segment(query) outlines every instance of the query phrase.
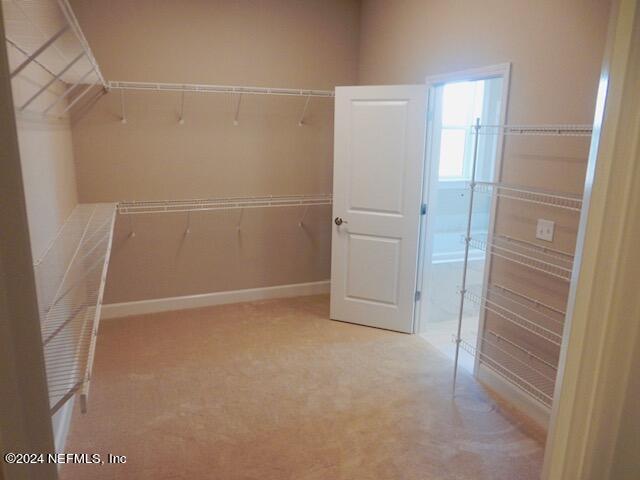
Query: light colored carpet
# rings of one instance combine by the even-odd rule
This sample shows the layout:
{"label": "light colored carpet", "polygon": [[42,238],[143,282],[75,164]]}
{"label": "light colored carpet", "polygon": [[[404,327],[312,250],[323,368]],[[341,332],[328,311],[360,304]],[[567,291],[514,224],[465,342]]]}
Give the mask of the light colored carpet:
{"label": "light colored carpet", "polygon": [[421,479],[525,480],[539,478],[543,451],[540,435],[528,423],[496,404],[466,372],[461,373],[456,400],[451,400],[451,362],[418,337],[328,320],[328,296],[311,297],[257,302],[104,321],[101,326],[87,415],[75,411],[67,451],[127,455],[126,465],[65,465],[61,471],[63,480],[133,479],[137,480],[214,479],[298,480]]}

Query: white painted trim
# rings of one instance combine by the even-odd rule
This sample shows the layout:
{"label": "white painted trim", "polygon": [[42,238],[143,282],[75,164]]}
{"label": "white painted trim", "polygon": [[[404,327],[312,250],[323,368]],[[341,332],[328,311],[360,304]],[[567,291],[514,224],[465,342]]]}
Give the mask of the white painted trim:
{"label": "white painted trim", "polygon": [[257,288],[209,293],[203,294],[163,298],[102,305],[102,320],[130,316],[205,307],[224,304],[246,302],[260,300],[322,294],[327,294],[330,290],[330,280]]}
{"label": "white painted trim", "polygon": [[485,79],[493,77],[504,77],[508,91],[508,82],[510,74],[511,63],[509,62],[504,63],[447,73],[426,76],[426,83],[431,87],[439,84],[460,81],[467,81]]}
{"label": "white painted trim", "polygon": [[549,429],[548,428],[551,410],[495,372],[481,363],[479,363],[475,369],[478,381],[491,390],[509,404],[525,415],[537,425],[545,430]]}
{"label": "white painted trim", "polygon": [[[434,199],[438,178],[431,161],[434,123],[433,114],[433,90],[438,84],[460,81],[471,81],[499,77],[503,78],[502,102],[500,116],[502,125],[507,123],[508,106],[510,87],[511,63],[506,62],[500,64],[435,75],[428,75],[425,80],[428,90],[428,107],[427,144],[425,150],[425,163],[423,185],[423,202],[428,205],[427,214],[422,218],[420,230],[418,261],[418,270],[416,288],[423,293],[421,299],[414,310],[414,333],[422,333],[426,327],[422,323],[422,310],[427,297],[429,272],[426,270],[430,267],[426,259],[431,258],[433,246],[433,237],[426,233],[432,231],[435,219],[433,210],[430,206],[435,203]],[[496,164],[494,170],[494,181],[499,181],[502,169],[502,156],[504,136],[498,142],[498,148],[496,152]],[[493,231],[495,224],[496,198],[493,198],[490,215],[489,231]],[[484,316],[483,309],[481,309],[479,331],[482,331],[484,324]],[[489,265],[486,265],[484,282],[486,286],[489,273]],[[477,359],[475,369],[478,365]]]}

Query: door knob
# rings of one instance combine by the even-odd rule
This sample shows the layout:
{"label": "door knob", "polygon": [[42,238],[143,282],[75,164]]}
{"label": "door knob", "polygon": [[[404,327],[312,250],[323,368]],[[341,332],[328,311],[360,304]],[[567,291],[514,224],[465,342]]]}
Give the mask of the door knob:
{"label": "door knob", "polygon": [[344,221],[341,217],[337,217],[334,219],[334,223],[338,226],[342,225],[343,223],[345,224],[349,223],[345,220]]}

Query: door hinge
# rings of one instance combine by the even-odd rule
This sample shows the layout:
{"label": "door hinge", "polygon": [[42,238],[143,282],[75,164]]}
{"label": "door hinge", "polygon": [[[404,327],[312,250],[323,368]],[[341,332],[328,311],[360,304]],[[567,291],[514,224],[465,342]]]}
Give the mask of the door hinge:
{"label": "door hinge", "polygon": [[427,211],[427,204],[425,203],[424,202],[421,206],[421,215],[426,215]]}
{"label": "door hinge", "polygon": [[417,302],[421,300],[421,291],[416,291],[415,294],[415,301]]}

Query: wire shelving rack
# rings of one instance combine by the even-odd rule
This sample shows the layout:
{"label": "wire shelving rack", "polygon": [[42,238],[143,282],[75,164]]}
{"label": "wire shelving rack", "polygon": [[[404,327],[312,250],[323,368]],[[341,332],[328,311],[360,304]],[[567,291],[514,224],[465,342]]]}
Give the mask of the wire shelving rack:
{"label": "wire shelving rack", "polygon": [[499,284],[483,285],[480,292],[471,290],[466,283],[470,248],[486,251],[487,261],[498,258],[566,282],[571,282],[573,267],[573,255],[531,242],[494,233],[480,236],[472,235],[472,219],[475,194],[489,194],[495,201],[523,202],[580,213],[582,208],[582,198],[568,193],[548,191],[498,182],[476,181],[479,135],[521,135],[591,137],[592,127],[585,125],[481,125],[478,119],[471,129],[474,137],[466,232],[463,238],[464,246],[463,272],[460,293],[457,328],[453,341],[455,345],[453,388],[455,394],[459,355],[461,349],[475,357],[477,361],[548,408],[552,405],[557,365],[517,340],[508,338],[484,326],[475,343],[462,337],[462,326],[465,300],[480,305],[480,312],[490,312],[500,321],[504,321],[548,346],[543,350],[558,350],[562,342],[565,311]]}
{"label": "wire shelving rack", "polygon": [[[50,91],[50,87],[56,82],[68,83],[63,92],[38,113],[48,117],[50,111],[59,105],[66,99],[73,97],[55,117],[61,117],[69,111],[96,86],[100,86],[99,95],[104,94],[107,90],[108,84],[103,75],[73,11],[68,0],[55,0],[60,11],[63,24],[60,28],[37,48],[30,52],[26,50],[9,38],[5,38],[6,42],[26,57],[22,62],[11,71],[10,78],[14,78],[32,64],[38,65],[50,74],[51,79],[38,89],[18,107],[18,111],[28,111],[28,107],[46,92]],[[53,49],[58,49],[57,44],[67,33],[71,33],[79,53],[66,58],[66,63],[62,69],[51,70],[40,61],[43,54]],[[85,73],[79,77],[70,80],[66,77],[74,66],[84,66]]]}
{"label": "wire shelving rack", "polygon": [[51,414],[55,413],[76,394],[80,392],[81,410],[86,413],[88,395],[107,271],[112,241],[116,204],[112,203],[97,204],[81,204],[76,207],[42,258],[34,266],[41,323],[42,340]]}
{"label": "wire shelving rack", "polygon": [[241,209],[250,208],[311,206],[332,204],[332,194],[318,194],[316,195],[260,196],[232,197],[222,197],[203,199],[154,201],[127,201],[118,203],[118,214],[124,214],[164,213],[169,212],[184,212]]}

